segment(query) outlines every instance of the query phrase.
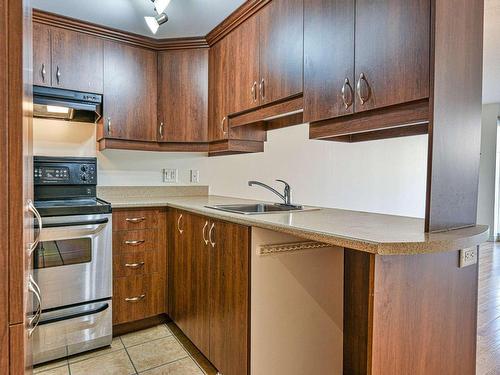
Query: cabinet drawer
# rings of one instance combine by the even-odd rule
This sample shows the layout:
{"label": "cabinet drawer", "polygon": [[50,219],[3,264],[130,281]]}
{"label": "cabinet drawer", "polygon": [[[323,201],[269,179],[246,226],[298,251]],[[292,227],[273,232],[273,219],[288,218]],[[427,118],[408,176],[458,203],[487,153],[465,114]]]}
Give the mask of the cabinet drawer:
{"label": "cabinet drawer", "polygon": [[113,256],[113,277],[116,278],[131,276],[147,275],[154,273],[160,273],[162,276],[166,274],[165,258],[159,249],[149,250],[133,249]]}
{"label": "cabinet drawer", "polygon": [[128,230],[132,230],[152,228],[158,228],[160,220],[159,216],[163,214],[163,212],[156,210],[118,210],[113,212],[113,231]]}
{"label": "cabinet drawer", "polygon": [[143,230],[137,230],[119,231],[113,233],[113,250],[114,254],[120,254],[140,250],[146,251],[149,250],[155,250],[159,248],[159,238],[157,229],[147,229]]}
{"label": "cabinet drawer", "polygon": [[152,275],[118,278],[113,280],[113,324],[120,324],[134,321],[157,315],[166,312],[165,305],[165,294],[166,282],[164,278],[157,274]]}

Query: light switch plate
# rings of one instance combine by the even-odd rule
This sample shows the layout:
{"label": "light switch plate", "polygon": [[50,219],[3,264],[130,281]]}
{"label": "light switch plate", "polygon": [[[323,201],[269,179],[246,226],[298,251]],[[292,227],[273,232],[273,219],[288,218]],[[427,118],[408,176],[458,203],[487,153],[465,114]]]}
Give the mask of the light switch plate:
{"label": "light switch plate", "polygon": [[166,183],[177,183],[178,181],[178,169],[168,168],[164,169],[163,170],[163,181]]}
{"label": "light switch plate", "polygon": [[472,265],[476,264],[478,261],[478,252],[477,247],[473,247],[469,248],[463,249],[459,251],[460,254],[459,267],[462,268]]}
{"label": "light switch plate", "polygon": [[199,170],[190,170],[190,182],[193,183],[199,183]]}

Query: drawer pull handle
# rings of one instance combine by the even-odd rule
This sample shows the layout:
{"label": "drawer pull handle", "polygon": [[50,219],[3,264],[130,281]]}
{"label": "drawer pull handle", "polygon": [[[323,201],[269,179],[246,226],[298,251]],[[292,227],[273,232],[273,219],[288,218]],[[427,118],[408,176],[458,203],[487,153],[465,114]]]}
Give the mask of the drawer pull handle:
{"label": "drawer pull handle", "polygon": [[139,222],[145,221],[145,217],[138,217],[134,218],[126,218],[126,221],[130,223],[141,223]]}
{"label": "drawer pull handle", "polygon": [[146,241],[144,240],[128,240],[124,242],[127,245],[133,246],[137,246],[144,243]]}
{"label": "drawer pull handle", "polygon": [[140,262],[138,263],[126,263],[125,266],[126,267],[134,269],[137,269],[142,267],[146,264],[144,262]]}
{"label": "drawer pull handle", "polygon": [[144,294],[141,295],[136,297],[133,297],[125,298],[126,303],[127,302],[138,302],[144,299],[147,296]]}

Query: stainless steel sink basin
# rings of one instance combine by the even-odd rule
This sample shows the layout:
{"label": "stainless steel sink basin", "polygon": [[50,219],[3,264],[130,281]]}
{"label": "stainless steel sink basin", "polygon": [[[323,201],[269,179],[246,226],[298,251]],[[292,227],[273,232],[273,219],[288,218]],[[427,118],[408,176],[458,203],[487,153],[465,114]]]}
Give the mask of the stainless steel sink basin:
{"label": "stainless steel sink basin", "polygon": [[222,211],[248,215],[254,214],[277,213],[281,212],[302,211],[305,209],[301,206],[280,204],[259,203],[255,204],[235,204],[219,205],[205,206],[205,207]]}

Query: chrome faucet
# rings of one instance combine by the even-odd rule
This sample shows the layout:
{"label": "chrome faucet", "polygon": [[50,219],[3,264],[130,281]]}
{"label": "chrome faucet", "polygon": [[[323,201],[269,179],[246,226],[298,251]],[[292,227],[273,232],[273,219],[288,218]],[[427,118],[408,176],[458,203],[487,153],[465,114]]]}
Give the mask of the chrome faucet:
{"label": "chrome faucet", "polygon": [[276,190],[268,185],[258,181],[249,181],[247,185],[251,186],[255,185],[260,186],[272,192],[282,199],[283,200],[285,205],[290,206],[294,206],[291,202],[291,188],[289,184],[285,181],[279,179],[275,181],[281,182],[285,185],[283,194],[280,193]]}

